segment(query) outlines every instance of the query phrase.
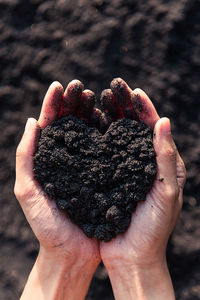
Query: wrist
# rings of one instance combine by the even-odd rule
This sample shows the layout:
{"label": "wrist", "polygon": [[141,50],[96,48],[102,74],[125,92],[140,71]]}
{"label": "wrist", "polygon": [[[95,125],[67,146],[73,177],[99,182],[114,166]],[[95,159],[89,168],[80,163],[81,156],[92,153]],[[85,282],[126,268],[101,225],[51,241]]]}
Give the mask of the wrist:
{"label": "wrist", "polygon": [[84,268],[91,272],[96,269],[98,265],[100,260],[98,256],[95,256],[94,252],[92,256],[83,255],[79,252],[75,253],[75,251],[67,253],[66,254],[67,251],[62,249],[62,250],[58,249],[58,250],[47,249],[41,246],[40,247],[40,248],[37,260],[42,263],[43,262],[48,262],[49,265],[53,267],[57,266],[59,271],[60,270],[66,270],[73,268],[76,270],[80,270]]}
{"label": "wrist", "polygon": [[116,244],[116,249],[114,244],[111,248],[107,247],[107,244],[103,244],[104,247],[100,247],[100,254],[103,262],[107,270],[108,269],[112,269],[116,268],[117,265],[119,269],[120,268],[130,268],[130,266],[134,266],[134,270],[136,268],[140,269],[140,267],[143,268],[148,268],[148,266],[165,265],[166,263],[166,246],[164,245],[160,247],[152,247],[148,249],[146,249],[142,251],[136,247],[131,247],[128,249],[123,248],[125,247],[120,247],[120,245]]}
{"label": "wrist", "polygon": [[98,263],[95,264],[84,258],[73,257],[65,257],[64,259],[59,255],[56,256],[55,253],[50,252],[45,249],[41,247],[36,261],[34,266],[32,270],[25,288],[21,299],[25,300],[26,299],[47,299],[51,300],[68,299],[76,300],[80,299],[84,299],[94,272],[98,264]]}
{"label": "wrist", "polygon": [[175,299],[174,292],[166,261],[166,259],[165,259],[152,263],[146,264],[125,264],[119,263],[115,265],[110,266],[107,269],[111,282],[115,296],[115,299],[126,300],[130,299],[147,300],[155,300],[160,299],[165,300],[171,300]]}

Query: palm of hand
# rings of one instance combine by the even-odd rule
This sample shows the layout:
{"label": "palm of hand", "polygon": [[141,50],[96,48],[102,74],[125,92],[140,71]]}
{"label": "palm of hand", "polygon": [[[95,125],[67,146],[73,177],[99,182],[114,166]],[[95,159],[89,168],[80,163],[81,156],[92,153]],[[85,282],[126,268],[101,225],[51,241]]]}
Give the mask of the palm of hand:
{"label": "palm of hand", "polygon": [[[127,253],[127,258],[138,263],[153,263],[152,258],[156,258],[157,260],[159,254],[164,253],[169,236],[176,222],[181,206],[181,201],[174,204],[173,198],[177,197],[175,194],[167,194],[167,190],[157,178],[153,187],[146,197],[146,200],[139,203],[138,204],[135,212],[133,213],[131,223],[128,229],[125,233],[118,236],[109,243],[101,243],[100,247],[100,251],[102,258],[106,262],[115,257],[124,258]],[[161,202],[157,200],[161,198]],[[163,249],[163,252],[160,250]]]}
{"label": "palm of hand", "polygon": [[28,207],[24,207],[24,211],[31,226],[36,236],[40,242],[40,245],[49,250],[55,250],[59,253],[65,257],[69,256],[73,253],[74,256],[89,257],[99,256],[98,241],[87,238],[80,228],[71,222],[69,218],[66,217],[65,213],[59,210],[58,209],[55,202],[48,198],[44,192],[41,188],[37,183],[33,183],[33,187],[29,186],[32,191],[31,204],[31,211],[29,204]]}
{"label": "palm of hand", "polygon": [[[170,234],[174,227],[182,205],[182,192],[185,180],[185,170],[183,162],[179,155],[171,137],[169,120],[165,118],[159,121],[159,117],[153,105],[147,95],[142,91],[138,89],[132,91],[122,79],[115,79],[111,84],[111,90],[107,90],[106,94],[110,94],[110,102],[103,95],[102,99],[102,103],[114,118],[116,114],[117,109],[116,105],[115,115],[113,107],[116,103],[121,106],[121,110],[125,117],[142,121],[154,129],[154,147],[156,155],[158,170],[157,177],[152,188],[146,197],[146,201],[138,203],[136,210],[133,214],[130,226],[126,232],[118,236],[109,243],[100,242],[100,251],[102,259],[105,265],[109,265],[113,259],[130,261],[138,264],[153,263],[152,260],[157,259],[159,255],[164,255],[167,242]],[[115,103],[113,100],[115,97]]]}
{"label": "palm of hand", "polygon": [[43,128],[50,124],[62,113],[62,117],[71,114],[76,113],[79,106],[78,117],[87,121],[92,113],[94,102],[94,94],[88,90],[83,91],[83,86],[81,82],[77,81],[72,81],[68,86],[63,97],[63,89],[61,85],[56,82],[51,85],[45,97],[37,126],[36,120],[32,131],[25,132],[17,151],[17,159],[15,193],[20,203],[28,221],[40,243],[43,248],[54,251],[64,257],[73,255],[73,257],[94,258],[94,262],[99,260],[99,252],[98,241],[87,238],[83,232],[67,218],[64,212],[59,211],[55,202],[49,199],[38,183],[34,180],[33,167],[33,155],[35,151],[35,141],[39,131],[38,125]]}
{"label": "palm of hand", "polygon": [[[159,117],[155,109],[148,97],[140,90],[131,91],[129,87],[122,80],[116,79],[111,84],[112,91],[106,89],[106,93],[102,93],[101,101],[105,109],[110,115],[110,120],[114,121],[118,118],[125,117],[140,120],[153,128],[156,135],[154,138],[154,146],[157,156],[158,174],[153,187],[147,196],[146,201],[139,203],[136,210],[133,214],[130,226],[126,233],[120,235],[108,243],[100,242],[100,250],[101,256],[105,264],[112,258],[123,258],[128,250],[127,258],[136,259],[147,257],[153,257],[161,248],[165,248],[169,235],[173,228],[182,204],[182,190],[185,178],[185,171],[183,163],[175,148],[165,147],[163,143],[161,131],[163,126],[168,127],[170,126],[158,121]],[[19,200],[26,216],[41,245],[49,249],[56,249],[57,253],[68,255],[72,254],[84,257],[93,257],[98,261],[100,258],[98,241],[86,237],[83,232],[66,217],[63,212],[58,210],[55,203],[48,198],[41,188],[38,183],[33,180],[33,173],[32,156],[34,152],[34,148],[35,138],[37,134],[37,127],[35,123],[35,130],[19,148],[18,153],[19,159],[21,154],[27,156],[27,161],[25,165],[18,167],[24,170],[22,177],[18,175],[15,188],[17,197]],[[100,123],[103,119],[100,111],[94,109],[94,94],[89,91],[82,91],[83,87],[81,83],[76,81],[69,84],[64,96],[64,102],[60,111],[63,94],[62,86],[55,82],[49,89],[45,98],[38,123],[42,129],[55,120],[62,111],[62,116],[66,116],[73,113],[77,108],[77,102],[79,106],[78,117],[87,122],[90,115],[94,126],[101,127]],[[166,163],[162,166],[167,157],[166,153],[176,161],[176,167],[172,174],[167,170]],[[164,152],[160,151],[160,148],[166,148]],[[164,181],[159,181],[159,178],[164,178]],[[179,198],[178,202],[173,200]],[[27,149],[25,154],[23,149]]]}

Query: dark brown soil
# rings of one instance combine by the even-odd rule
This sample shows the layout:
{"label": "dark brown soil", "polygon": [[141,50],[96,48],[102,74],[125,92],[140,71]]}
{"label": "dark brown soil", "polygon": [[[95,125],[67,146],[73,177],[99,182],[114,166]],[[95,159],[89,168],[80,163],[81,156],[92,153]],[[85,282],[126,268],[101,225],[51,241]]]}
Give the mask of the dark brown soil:
{"label": "dark brown soil", "polygon": [[156,164],[155,154],[152,141],[153,131],[143,123],[126,119],[122,119],[112,123],[103,136],[96,128],[89,127],[75,117],[69,116],[54,122],[42,130],[41,137],[38,144],[38,148],[34,157],[34,167],[35,179],[38,180],[49,197],[56,200],[58,208],[66,211],[68,216],[77,224],[78,224],[89,238],[94,237],[100,240],[109,241],[118,234],[125,232],[129,225],[131,220],[131,215],[137,206],[137,202],[144,200],[154,181],[157,169]]}
{"label": "dark brown soil", "polygon": [[[98,99],[102,89],[108,88],[113,77],[122,77],[133,88],[140,87],[146,91],[155,105],[160,115],[170,117],[173,127],[173,133],[178,147],[187,167],[187,182],[185,187],[183,211],[168,248],[168,262],[178,300],[193,300],[200,299],[200,190],[200,121],[199,106],[200,82],[199,78],[200,70],[200,0],[194,0],[92,0],[0,0],[0,129],[0,186],[1,190],[0,203],[1,214],[0,221],[0,253],[1,257],[0,268],[0,299],[13,300],[18,299],[38,251],[38,244],[26,221],[19,205],[13,195],[15,156],[16,147],[21,137],[26,119],[31,116],[38,118],[44,93],[53,80],[58,80],[65,86],[74,78],[80,79],[86,87],[95,91]],[[96,272],[86,300],[113,300],[112,290],[105,270],[102,265]]]}

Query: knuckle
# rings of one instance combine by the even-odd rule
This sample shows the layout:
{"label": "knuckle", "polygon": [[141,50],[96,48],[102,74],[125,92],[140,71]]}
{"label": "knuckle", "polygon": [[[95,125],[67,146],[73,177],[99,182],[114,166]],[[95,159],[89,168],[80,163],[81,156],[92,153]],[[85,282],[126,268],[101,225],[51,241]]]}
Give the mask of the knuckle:
{"label": "knuckle", "polygon": [[24,156],[24,150],[21,145],[22,144],[19,144],[16,150],[16,157],[19,157]]}
{"label": "knuckle", "polygon": [[186,168],[184,163],[182,163],[181,166],[182,171],[184,180],[186,180],[187,174]]}
{"label": "knuckle", "polygon": [[16,158],[23,158],[27,157],[28,158],[32,156],[32,155],[29,150],[29,148],[28,150],[25,146],[24,148],[21,144],[19,144],[16,150]]}
{"label": "knuckle", "polygon": [[167,198],[171,200],[172,201],[174,201],[178,199],[179,191],[178,186],[176,185],[172,186],[170,186],[168,187],[166,192]]}
{"label": "knuckle", "polygon": [[16,181],[14,188],[14,192],[15,196],[19,202],[24,198],[24,190],[20,188],[18,184],[17,183]]}
{"label": "knuckle", "polygon": [[22,202],[27,199],[34,198],[37,196],[36,190],[31,182],[26,182],[26,181],[21,182],[18,180],[16,180],[14,187],[14,192],[15,196],[19,202]]}
{"label": "knuckle", "polygon": [[183,190],[186,181],[187,173],[184,162],[183,161],[179,159],[177,162],[177,168],[179,183],[180,186]]}
{"label": "knuckle", "polygon": [[174,148],[170,147],[166,148],[165,147],[162,151],[162,155],[166,157],[173,159],[171,160],[176,160],[176,152]]}
{"label": "knuckle", "polygon": [[15,181],[14,189],[14,193],[16,197],[17,199],[18,197],[18,190],[16,182]]}
{"label": "knuckle", "polygon": [[181,168],[185,178],[186,178],[187,173],[185,165],[182,159],[180,163],[181,164]]}

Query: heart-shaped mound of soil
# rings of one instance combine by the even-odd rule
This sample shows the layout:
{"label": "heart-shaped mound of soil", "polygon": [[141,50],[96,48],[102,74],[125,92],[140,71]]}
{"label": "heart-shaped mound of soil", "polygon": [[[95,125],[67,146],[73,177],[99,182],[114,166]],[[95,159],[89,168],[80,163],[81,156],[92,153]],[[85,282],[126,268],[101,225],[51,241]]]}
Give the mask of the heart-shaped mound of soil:
{"label": "heart-shaped mound of soil", "polygon": [[79,225],[88,237],[95,237],[100,240],[109,241],[118,234],[124,232],[128,227],[130,223],[132,213],[135,209],[138,201],[144,200],[154,181],[157,169],[156,166],[155,154],[152,142],[152,130],[143,123],[134,121],[127,119],[122,119],[112,123],[106,133],[103,135],[95,128],[91,128],[87,126],[81,121],[71,116],[69,116],[54,122],[42,130],[37,150],[34,157],[34,168],[35,178],[41,185],[50,198],[56,200],[58,208],[62,210],[66,210],[67,214],[75,223]]}

